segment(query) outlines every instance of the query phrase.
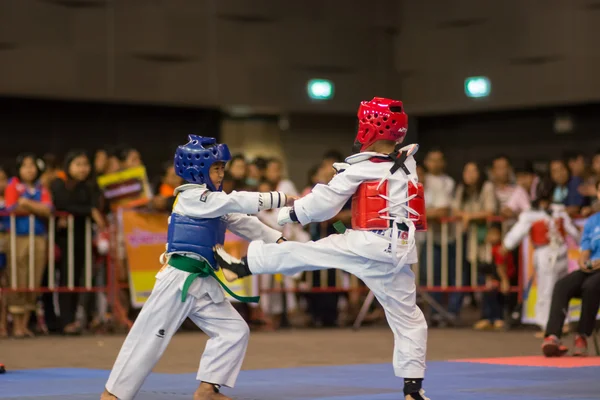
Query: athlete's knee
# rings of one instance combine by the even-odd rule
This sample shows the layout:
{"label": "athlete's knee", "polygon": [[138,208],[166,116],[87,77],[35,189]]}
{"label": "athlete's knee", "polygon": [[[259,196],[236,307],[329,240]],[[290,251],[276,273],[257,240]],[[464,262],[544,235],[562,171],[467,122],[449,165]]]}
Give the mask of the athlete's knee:
{"label": "athlete's knee", "polygon": [[237,344],[242,344],[246,345],[248,343],[250,334],[250,329],[247,323],[241,318],[235,322],[231,328],[229,336],[231,341]]}

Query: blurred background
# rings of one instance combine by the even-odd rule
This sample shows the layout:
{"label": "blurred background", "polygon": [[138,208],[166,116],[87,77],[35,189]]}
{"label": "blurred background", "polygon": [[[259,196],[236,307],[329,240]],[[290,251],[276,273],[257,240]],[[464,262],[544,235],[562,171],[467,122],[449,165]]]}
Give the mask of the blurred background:
{"label": "blurred background", "polygon": [[[537,183],[548,179],[558,191],[554,201],[563,204],[576,222],[598,211],[596,190],[600,175],[600,63],[600,0],[376,0],[369,2],[329,0],[0,0],[0,172],[5,201],[3,291],[1,336],[33,336],[49,332],[80,333],[127,329],[144,300],[145,280],[132,277],[133,270],[161,267],[140,261],[128,229],[132,226],[156,234],[159,248],[174,189],[180,182],[169,166],[176,146],[187,141],[188,133],[216,137],[237,155],[229,165],[224,190],[277,190],[301,194],[333,177],[332,163],[349,156],[356,130],[356,111],[360,102],[378,96],[403,100],[410,119],[406,143],[419,143],[420,178],[426,184],[442,178],[446,189],[429,187],[428,209],[445,209],[430,221],[430,232],[421,238],[420,290],[427,295],[423,307],[435,305],[429,316],[431,326],[464,326],[480,320],[483,283],[477,247],[499,244],[485,236],[493,222],[501,222],[503,235],[535,200]],[[366,294],[364,286],[354,278],[333,271],[290,279],[258,280],[238,289],[266,294],[259,310],[241,309],[257,327],[347,325],[355,321]],[[10,219],[11,208],[23,193],[15,182],[28,184],[34,201],[53,207],[54,213],[31,211],[36,230]],[[284,232],[295,240],[317,239],[335,232],[334,221],[349,222],[347,209],[333,220]],[[514,251],[513,293],[521,299],[532,269],[522,252]],[[142,185],[115,200],[110,189],[136,178]],[[466,190],[478,199],[485,188],[492,196],[478,209],[465,207]],[[29,246],[41,250],[35,260],[10,255]],[[533,307],[523,306],[517,324],[534,322]],[[227,241],[243,255],[247,244],[230,234]],[[382,321],[381,311],[372,303],[366,321]],[[35,298],[15,303],[10,297],[32,292]],[[572,239],[570,257],[577,269],[577,241]],[[28,326],[15,328],[15,315],[26,317]],[[470,317],[461,316],[460,309],[470,304]],[[10,231],[25,239],[10,242]],[[503,317],[510,319],[518,298]],[[260,217],[273,225],[273,214]],[[26,164],[39,171],[28,175]],[[484,211],[477,219],[468,214]]]}

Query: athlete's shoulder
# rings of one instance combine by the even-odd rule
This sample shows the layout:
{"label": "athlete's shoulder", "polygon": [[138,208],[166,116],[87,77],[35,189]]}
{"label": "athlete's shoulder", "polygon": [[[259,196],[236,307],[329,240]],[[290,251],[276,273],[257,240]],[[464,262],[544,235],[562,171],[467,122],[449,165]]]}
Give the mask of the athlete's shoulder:
{"label": "athlete's shoulder", "polygon": [[178,204],[187,204],[191,201],[197,202],[198,201],[202,202],[206,202],[206,200],[211,193],[211,192],[205,185],[193,184],[185,184],[180,186],[175,189],[174,194],[176,197],[175,206]]}

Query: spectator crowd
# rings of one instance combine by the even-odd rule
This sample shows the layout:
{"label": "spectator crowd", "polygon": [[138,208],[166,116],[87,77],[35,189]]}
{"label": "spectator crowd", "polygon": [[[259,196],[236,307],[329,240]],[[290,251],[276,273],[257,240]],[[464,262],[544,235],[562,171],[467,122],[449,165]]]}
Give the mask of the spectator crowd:
{"label": "spectator crowd", "polygon": [[[418,272],[420,286],[441,286],[443,274],[450,286],[456,285],[459,274],[465,287],[475,281],[489,289],[481,296],[458,292],[446,295],[436,292],[430,297],[447,312],[432,311],[430,322],[432,326],[457,322],[465,303],[481,303],[481,318],[475,325],[475,329],[503,329],[507,309],[517,306],[518,299],[510,293],[510,288],[518,284],[518,254],[502,247],[503,235],[514,226],[523,212],[539,206],[540,188],[545,187],[550,194],[550,203],[562,206],[569,218],[588,217],[600,211],[597,189],[600,182],[600,150],[592,155],[574,152],[552,159],[546,165],[530,164],[514,165],[508,156],[498,156],[485,166],[476,161],[467,162],[457,182],[445,173],[445,158],[442,149],[428,149],[417,169],[420,181],[424,184],[429,230],[419,238],[421,250]],[[37,287],[48,286],[48,216],[54,212],[69,213],[72,218],[59,213],[54,224],[56,281],[61,288],[68,284],[69,257],[73,257],[73,286],[82,286],[86,252],[86,221],[92,221],[94,236],[94,285],[104,285],[106,249],[99,245],[107,231],[112,211],[110,202],[103,197],[95,179],[100,176],[144,165],[142,155],[134,148],[122,146],[111,151],[99,150],[91,157],[83,151],[75,150],[68,152],[61,165],[56,156],[49,154],[42,157],[27,153],[19,155],[13,164],[0,169],[0,259],[0,287],[8,288],[15,278],[19,288],[26,288],[31,281]],[[48,331],[69,334],[78,334],[88,329],[100,329],[108,311],[101,296],[71,292],[48,293],[0,291],[0,337],[24,338]],[[328,183],[334,176],[333,163],[343,161],[344,156],[335,150],[323,154],[321,162],[308,170],[305,187],[298,188],[285,176],[284,160],[258,157],[248,161],[242,154],[236,154],[228,164],[223,186],[225,193],[235,190],[264,191],[278,190],[293,195],[306,195],[315,185]],[[357,291],[340,292],[269,295],[262,309],[269,317],[258,314],[260,319],[276,326],[304,317],[302,324],[334,326],[357,315],[362,294]],[[166,160],[161,175],[150,181],[151,194],[148,202],[140,206],[154,211],[169,212],[173,205],[175,188],[183,183],[175,173],[172,162]],[[334,223],[340,221],[350,226],[350,201],[334,219],[304,227],[286,227],[283,233],[292,240],[317,240],[335,232]],[[298,281],[310,279],[309,286],[339,286],[339,275],[334,270],[282,280],[285,288],[298,287]],[[9,250],[9,213],[16,213],[14,255]],[[275,212],[267,211],[258,215],[263,222],[278,229]],[[456,265],[458,236],[462,234],[462,265]],[[376,320],[382,317],[381,311],[375,306],[367,319]],[[441,229],[449,218],[462,229]],[[10,276],[10,259],[16,259],[17,277]],[[68,255],[69,245],[68,227],[73,231],[72,255]],[[443,244],[447,246],[447,265],[442,266]],[[433,278],[427,276],[428,264],[433,265]],[[473,263],[478,264],[476,277],[471,276]],[[30,269],[30,258],[33,254],[34,267]]]}

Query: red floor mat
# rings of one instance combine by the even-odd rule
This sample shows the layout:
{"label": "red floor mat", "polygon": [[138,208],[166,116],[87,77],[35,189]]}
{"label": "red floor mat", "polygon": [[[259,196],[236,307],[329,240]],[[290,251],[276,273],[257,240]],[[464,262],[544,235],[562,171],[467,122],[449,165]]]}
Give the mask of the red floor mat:
{"label": "red floor mat", "polygon": [[539,367],[566,368],[589,367],[595,367],[600,366],[600,357],[575,357],[567,356],[556,358],[549,358],[542,356],[526,356],[524,357],[513,357],[493,358],[471,359],[449,360],[452,362],[462,362],[488,364]]}

